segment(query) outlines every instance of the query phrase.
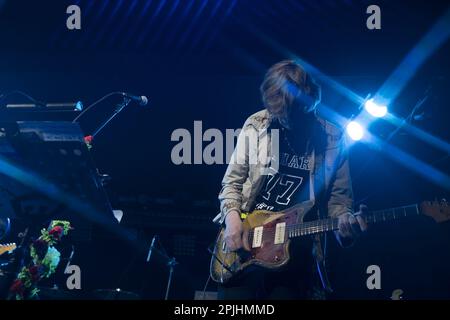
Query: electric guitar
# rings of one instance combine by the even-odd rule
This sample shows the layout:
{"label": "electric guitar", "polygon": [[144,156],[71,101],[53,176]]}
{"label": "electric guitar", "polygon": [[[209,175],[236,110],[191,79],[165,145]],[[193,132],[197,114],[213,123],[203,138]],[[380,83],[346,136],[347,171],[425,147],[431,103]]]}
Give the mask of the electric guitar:
{"label": "electric guitar", "polygon": [[1,255],[6,252],[11,252],[16,249],[16,243],[11,243],[7,244],[0,244],[0,255]]}
{"label": "electric guitar", "polygon": [[[213,280],[222,284],[227,282],[250,265],[255,265],[265,268],[274,270],[286,265],[290,258],[289,253],[289,245],[291,239],[332,231],[338,230],[338,218],[330,218],[303,222],[304,216],[313,209],[309,201],[278,212],[274,212],[263,210],[256,210],[249,214],[243,222],[243,236],[248,242],[251,251],[241,250],[234,252],[227,250],[224,240],[224,227],[219,233],[212,254],[210,266],[210,273]],[[438,223],[450,220],[450,205],[445,201],[435,201],[412,205],[370,212],[363,215],[367,224],[387,221],[409,216],[423,214],[431,217]]]}

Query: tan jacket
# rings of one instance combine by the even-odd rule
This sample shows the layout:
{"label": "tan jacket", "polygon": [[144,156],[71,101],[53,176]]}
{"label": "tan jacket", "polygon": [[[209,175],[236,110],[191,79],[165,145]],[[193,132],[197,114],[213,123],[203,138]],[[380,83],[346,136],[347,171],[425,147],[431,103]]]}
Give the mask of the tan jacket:
{"label": "tan jacket", "polygon": [[[237,144],[230,163],[222,180],[222,189],[219,195],[221,212],[212,220],[216,223],[222,224],[227,214],[232,210],[240,212],[248,212],[252,208],[266,177],[265,171],[270,165],[272,143],[271,139],[272,133],[268,129],[271,121],[269,114],[265,109],[250,116],[245,122],[238,138]],[[322,217],[326,216],[335,217],[345,213],[352,212],[352,189],[349,171],[349,164],[342,131],[324,119],[318,119],[324,138],[323,147],[313,149],[313,169],[310,174],[311,200],[316,204],[320,194],[321,203],[320,207]],[[256,136],[257,144],[246,143],[245,135]],[[251,161],[252,152],[258,155],[258,159],[267,158],[263,161]]]}

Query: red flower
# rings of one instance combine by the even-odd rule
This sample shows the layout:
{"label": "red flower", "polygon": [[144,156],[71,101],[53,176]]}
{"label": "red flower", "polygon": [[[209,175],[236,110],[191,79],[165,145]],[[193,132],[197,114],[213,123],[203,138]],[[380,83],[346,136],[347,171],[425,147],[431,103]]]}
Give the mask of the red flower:
{"label": "red flower", "polygon": [[61,237],[63,232],[63,228],[60,226],[54,226],[49,232],[49,234],[55,238],[57,240],[59,240]]}
{"label": "red flower", "polygon": [[10,288],[10,292],[14,294],[16,294],[23,295],[25,288],[23,283],[20,279],[16,279],[12,284]]}
{"label": "red flower", "polygon": [[33,282],[37,282],[40,278],[40,270],[39,266],[35,265],[32,265],[28,270],[31,276],[31,278]]}
{"label": "red flower", "polygon": [[94,138],[92,135],[87,135],[89,136],[85,136],[84,139],[85,143],[88,144],[92,144],[92,142]]}

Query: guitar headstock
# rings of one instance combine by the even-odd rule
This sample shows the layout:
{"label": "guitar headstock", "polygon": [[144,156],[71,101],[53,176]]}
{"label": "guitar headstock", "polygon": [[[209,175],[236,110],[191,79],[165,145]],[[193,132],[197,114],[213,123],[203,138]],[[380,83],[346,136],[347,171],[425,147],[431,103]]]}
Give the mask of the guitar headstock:
{"label": "guitar headstock", "polygon": [[438,201],[436,200],[434,201],[425,201],[420,204],[420,208],[422,213],[432,218],[438,223],[444,222],[450,220],[450,207],[449,203],[445,200]]}
{"label": "guitar headstock", "polygon": [[11,252],[17,248],[16,243],[9,243],[7,244],[0,244],[0,255],[6,252]]}

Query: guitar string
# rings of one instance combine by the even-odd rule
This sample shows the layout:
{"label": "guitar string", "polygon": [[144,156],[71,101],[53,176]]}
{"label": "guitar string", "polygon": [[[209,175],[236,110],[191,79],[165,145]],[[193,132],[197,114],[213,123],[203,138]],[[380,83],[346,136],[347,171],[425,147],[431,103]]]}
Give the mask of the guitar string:
{"label": "guitar string", "polygon": [[[287,231],[295,234],[296,233],[302,235],[308,235],[320,232],[331,231],[337,228],[334,225],[337,219],[335,218],[324,219],[298,224],[286,226]],[[375,211],[366,217],[366,222],[372,223],[376,221],[376,216],[380,216],[381,220],[385,221],[390,219],[388,218],[395,219],[402,215],[406,217],[408,214],[407,209],[411,209],[415,207],[414,205],[412,206],[405,206],[390,210]],[[264,232],[270,235],[275,235],[277,231],[274,229]],[[248,239],[249,241],[254,234],[254,229],[248,233]],[[402,210],[403,212],[396,215],[395,210]],[[392,214],[392,216],[387,216],[386,218],[386,214]]]}
{"label": "guitar string", "polygon": [[[311,229],[319,227],[325,227],[332,226],[338,221],[333,219],[331,220],[326,219],[328,220],[318,220],[318,222],[310,222],[299,224],[285,226],[287,227],[285,228],[290,230],[288,231],[297,230],[304,230]],[[276,230],[272,229],[271,230],[267,232],[276,232]],[[255,229],[254,229],[249,232],[253,234]]]}
{"label": "guitar string", "polygon": [[[331,231],[337,229],[337,219],[336,218],[332,219],[325,219],[304,223],[300,224],[292,225],[286,227],[288,235],[289,237],[292,234],[300,236],[305,236],[310,235],[321,232]],[[374,213],[366,218],[366,222],[370,223],[376,221]],[[250,242],[252,242],[254,234],[254,229],[249,232],[247,239]],[[273,229],[265,232],[266,235],[273,236],[275,235],[277,231]],[[396,219],[394,210],[392,212],[392,219]],[[384,222],[386,220],[384,215],[385,211],[381,212],[375,212],[377,213],[383,213]],[[406,216],[408,212],[404,211],[404,216]]]}
{"label": "guitar string", "polygon": [[[334,221],[330,221],[332,222],[326,222],[322,224],[313,225],[307,226],[297,225],[287,226],[286,228],[289,234],[290,233],[296,233],[302,235],[309,235],[314,233],[326,231],[330,231],[336,228],[337,228],[337,224],[336,227]],[[273,229],[272,229],[265,232],[266,235],[275,235],[277,231]],[[249,239],[255,234],[254,230],[250,230],[248,234]]]}
{"label": "guitar string", "polygon": [[[408,214],[412,214],[412,212],[408,212],[404,209],[409,209],[415,206],[409,206],[405,207],[395,208],[399,210],[403,208],[403,213],[397,213],[393,210],[375,211],[365,217],[366,222],[371,222],[377,220],[374,218],[378,216],[384,220],[395,219],[400,216],[407,216]],[[319,226],[332,224],[336,222],[337,218],[330,218],[326,219],[323,219],[307,222],[296,224],[286,226],[286,228],[293,228],[306,229],[311,227],[313,228]],[[387,215],[384,214],[391,214],[391,216]]]}
{"label": "guitar string", "polygon": [[[329,220],[327,219],[325,220],[319,220],[315,222],[311,222],[302,224],[291,225],[286,227],[288,233],[292,233],[302,235],[308,235],[320,232],[331,231],[337,229],[338,225],[337,224],[337,219],[333,219]],[[277,233],[276,229],[272,228],[264,233],[267,235],[274,235]],[[254,229],[248,232],[249,239],[253,236],[255,232]],[[368,217],[365,221],[371,223],[372,221],[372,217]]]}
{"label": "guitar string", "polygon": [[[300,230],[304,230],[312,228],[320,227],[325,226],[323,227],[332,226],[338,221],[335,219],[322,219],[316,221],[303,223],[299,224],[290,225],[286,226],[286,229],[293,230],[297,229]],[[276,232],[276,230],[272,229],[270,230],[272,231],[266,231],[267,232]],[[255,228],[254,230],[253,228],[249,233],[254,233]]]}

